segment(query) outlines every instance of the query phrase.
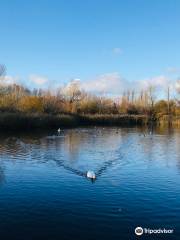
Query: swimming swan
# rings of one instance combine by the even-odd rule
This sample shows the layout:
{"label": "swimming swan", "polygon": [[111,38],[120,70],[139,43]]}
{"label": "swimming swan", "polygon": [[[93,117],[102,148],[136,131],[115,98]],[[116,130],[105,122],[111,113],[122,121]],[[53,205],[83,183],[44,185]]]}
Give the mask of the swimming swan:
{"label": "swimming swan", "polygon": [[95,173],[94,172],[89,170],[88,172],[87,170],[87,178],[95,179],[96,177]]}

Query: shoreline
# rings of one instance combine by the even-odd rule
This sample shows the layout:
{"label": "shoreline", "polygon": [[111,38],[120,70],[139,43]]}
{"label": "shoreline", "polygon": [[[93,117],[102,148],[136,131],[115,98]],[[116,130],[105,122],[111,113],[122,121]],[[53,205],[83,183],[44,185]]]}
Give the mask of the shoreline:
{"label": "shoreline", "polygon": [[148,122],[147,116],[141,115],[103,115],[98,114],[92,115],[87,115],[65,114],[54,115],[46,114],[33,114],[11,113],[0,113],[0,131],[15,130],[27,130],[46,129],[67,128],[71,128],[87,126],[130,126],[128,127],[135,126],[146,126]]}
{"label": "shoreline", "polygon": [[[61,114],[57,115],[45,114],[34,114],[12,113],[0,113],[0,131],[14,131],[25,130],[30,131],[39,129],[39,130],[63,128],[71,128],[93,126],[109,126],[132,127],[136,127],[134,126],[144,127],[152,125],[155,126],[169,125],[167,119],[162,119],[154,120],[152,123],[147,115],[125,115],[115,114],[88,114],[84,115],[70,114]],[[172,119],[170,125],[175,127],[180,126],[180,119],[179,118],[175,119]]]}

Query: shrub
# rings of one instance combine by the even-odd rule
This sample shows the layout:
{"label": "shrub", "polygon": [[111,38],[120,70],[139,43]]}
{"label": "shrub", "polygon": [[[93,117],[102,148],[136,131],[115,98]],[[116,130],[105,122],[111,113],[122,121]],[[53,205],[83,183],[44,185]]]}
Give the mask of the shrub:
{"label": "shrub", "polygon": [[78,112],[83,113],[88,113],[93,114],[98,112],[99,110],[98,103],[96,99],[84,99],[84,100],[80,102],[80,104]]}
{"label": "shrub", "polygon": [[167,102],[163,100],[161,100],[157,102],[154,107],[154,110],[157,115],[157,113],[162,114],[167,114],[168,108]]}
{"label": "shrub", "polygon": [[34,96],[26,96],[24,97],[23,97],[19,100],[18,105],[18,110],[22,112],[31,113],[35,113],[35,112],[39,113],[43,112],[44,108],[43,110],[43,106],[42,99],[40,97]]}
{"label": "shrub", "polygon": [[15,112],[16,110],[16,102],[13,96],[11,95],[4,95],[6,96],[1,96],[0,99],[0,111],[3,112]]}
{"label": "shrub", "polygon": [[57,114],[63,112],[65,112],[65,106],[63,102],[55,96],[44,96],[42,99],[42,101],[44,112],[50,114],[48,113]]}

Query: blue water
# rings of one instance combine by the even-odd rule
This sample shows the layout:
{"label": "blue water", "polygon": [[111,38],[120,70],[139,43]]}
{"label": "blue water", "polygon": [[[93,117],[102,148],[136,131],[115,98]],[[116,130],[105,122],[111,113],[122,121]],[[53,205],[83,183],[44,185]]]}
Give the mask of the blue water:
{"label": "blue water", "polygon": [[[0,240],[34,240],[38,239],[51,240],[79,240],[83,239],[92,240],[101,239],[105,240],[158,239],[180,239],[180,130],[171,130],[157,129],[151,134],[146,130],[134,128],[92,128],[63,130],[58,137],[56,132],[34,133],[19,134],[15,133],[0,136]],[[155,229],[159,228],[174,229],[174,234],[160,234],[136,236],[133,230],[138,226]],[[85,177],[87,170],[93,170],[98,178],[93,182]]]}

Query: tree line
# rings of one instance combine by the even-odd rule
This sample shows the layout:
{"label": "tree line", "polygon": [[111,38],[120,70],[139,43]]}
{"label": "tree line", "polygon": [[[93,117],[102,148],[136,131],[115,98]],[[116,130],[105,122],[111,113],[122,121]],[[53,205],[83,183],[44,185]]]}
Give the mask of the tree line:
{"label": "tree line", "polygon": [[49,90],[37,89],[31,90],[17,84],[11,84],[9,85],[4,83],[5,79],[4,77],[6,69],[1,64],[0,69],[0,76],[1,80],[0,87],[0,112],[15,112],[32,113],[59,114],[98,114],[113,114],[146,115],[155,118],[165,116],[180,116],[180,102],[179,98],[180,94],[180,90],[177,89],[177,98],[171,98],[170,88],[167,88],[167,95],[166,99],[158,100],[156,95],[156,91],[155,87],[151,86],[144,90],[137,92],[134,90],[128,90],[123,92],[122,96],[114,98],[113,97],[101,96],[90,93],[81,89],[79,81],[72,81],[64,87],[53,92]]}

